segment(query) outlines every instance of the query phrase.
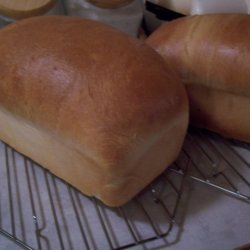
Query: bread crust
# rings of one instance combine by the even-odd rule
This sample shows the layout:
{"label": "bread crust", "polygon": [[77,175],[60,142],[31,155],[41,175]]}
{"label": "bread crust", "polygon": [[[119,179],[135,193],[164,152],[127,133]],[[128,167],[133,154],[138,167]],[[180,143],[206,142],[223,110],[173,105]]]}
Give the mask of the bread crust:
{"label": "bread crust", "polygon": [[[0,105],[2,112],[15,121],[18,134],[12,138],[8,134],[8,120],[5,115],[5,122],[0,129],[0,137],[9,144],[61,177],[65,179],[84,193],[97,196],[105,203],[112,206],[121,205],[130,199],[170,164],[174,161],[178,154],[185,135],[188,119],[188,109],[186,92],[175,74],[166,67],[162,58],[145,44],[112,28],[96,22],[74,17],[53,17],[37,17],[8,26],[0,32]],[[24,126],[34,128],[33,138],[37,136],[38,140],[27,140],[27,134],[17,142],[15,138],[22,135]],[[176,142],[169,143],[166,139],[175,131]],[[40,132],[53,141],[46,140],[39,145]],[[48,162],[45,158],[48,153],[58,157],[47,157]],[[155,155],[159,158],[154,160],[151,152]],[[61,143],[62,148],[58,151],[57,147]],[[143,171],[147,171],[144,176],[140,176]],[[32,148],[37,148],[32,154]],[[86,177],[91,181],[86,183]],[[162,145],[162,151],[158,145]]]}
{"label": "bread crust", "polygon": [[250,131],[249,127],[250,121],[250,117],[249,113],[250,107],[250,102],[249,98],[244,96],[232,94],[227,92],[210,88],[200,85],[194,85],[190,84],[186,86],[189,98],[190,108],[190,118],[195,126],[202,128],[206,128],[210,130],[214,131],[228,138],[238,138],[236,139],[250,142]]}
{"label": "bread crust", "polygon": [[[197,126],[201,126],[220,133],[237,139],[249,141],[249,132],[250,122],[248,118],[250,115],[249,110],[245,109],[243,114],[240,109],[239,112],[243,116],[238,116],[235,110],[233,113],[227,112],[231,107],[224,106],[224,109],[218,108],[225,96],[235,96],[233,103],[239,108],[243,103],[250,102],[250,22],[250,16],[246,14],[206,14],[208,15],[186,17],[178,19],[161,27],[148,38],[146,42],[163,56],[167,64],[174,69],[181,78],[183,83],[187,86],[187,91],[195,89],[195,84],[200,89],[206,90],[208,95],[211,94],[212,89],[216,93],[213,97],[213,104],[208,100],[203,100],[201,106],[197,103],[196,109],[200,109],[198,118],[198,112],[193,113],[194,109],[191,107],[191,123]],[[200,100],[205,97],[204,92],[200,91],[196,91],[188,94],[193,98],[189,101],[193,103],[195,98]],[[219,109],[221,113],[220,129],[209,118],[213,117]],[[227,120],[231,120],[232,123],[228,124]],[[230,131],[225,133],[221,130]],[[236,124],[242,124],[240,127]],[[214,108],[208,107],[212,105]],[[195,94],[199,95],[196,98]],[[229,104],[229,101],[224,102]],[[207,119],[203,120],[204,116]],[[231,128],[234,127],[234,132]]]}

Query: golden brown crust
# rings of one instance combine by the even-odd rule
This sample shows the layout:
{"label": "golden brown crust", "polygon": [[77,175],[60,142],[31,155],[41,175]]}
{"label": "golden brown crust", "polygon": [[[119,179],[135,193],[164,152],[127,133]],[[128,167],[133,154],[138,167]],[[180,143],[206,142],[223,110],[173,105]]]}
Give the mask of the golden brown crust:
{"label": "golden brown crust", "polygon": [[173,68],[181,78],[186,85],[190,101],[190,105],[191,123],[197,126],[207,128],[226,136],[241,140],[250,141],[249,126],[250,128],[250,81],[250,16],[245,14],[209,14],[211,15],[195,16],[182,18],[166,24],[160,28],[145,41],[162,55],[169,66]]}
{"label": "golden brown crust", "polygon": [[250,97],[249,78],[250,80],[250,16],[246,14],[207,14],[207,15],[187,17],[178,19],[174,21],[165,24],[156,31],[147,39],[147,43],[158,51],[178,73],[186,83],[199,84],[212,88]]}
{"label": "golden brown crust", "polygon": [[[43,160],[49,152],[45,149],[49,139],[39,144],[38,140],[22,141],[25,145],[25,151],[22,143],[17,149],[27,155],[32,154],[32,158],[61,177],[70,171],[62,169],[72,168],[72,174],[68,175],[67,180],[86,194],[99,196],[107,205],[119,205],[127,201],[138,192],[176,158],[182,144],[186,130],[188,118],[187,96],[183,87],[173,72],[166,67],[162,58],[150,48],[143,43],[109,27],[93,21],[89,21],[74,17],[36,17],[9,26],[0,31],[0,106],[15,117],[19,117],[35,130],[33,137],[40,138],[39,133],[43,133],[45,137],[52,138],[53,145],[58,145],[58,141],[64,141],[60,151],[54,150],[59,159],[51,158],[47,161]],[[92,167],[97,170],[87,187],[74,177],[73,171],[77,171],[79,179],[86,180],[85,172],[91,172]],[[58,162],[65,162],[64,154],[77,155],[73,166],[64,165],[60,167]],[[2,138],[9,138],[7,117],[2,126],[5,133],[1,134]],[[27,138],[24,134],[20,134],[25,126],[19,123],[16,136]],[[126,191],[124,185],[134,179],[142,179],[135,185],[130,184]],[[13,139],[9,139],[8,143],[15,147],[18,143]],[[32,142],[37,150],[32,151]],[[165,149],[160,151],[159,144]],[[171,143],[165,140],[171,137]],[[157,155],[156,160],[151,155]],[[146,174],[142,177],[143,169]]]}
{"label": "golden brown crust", "polygon": [[236,95],[223,91],[213,89],[200,85],[193,85],[191,84],[186,86],[189,97],[190,103],[190,118],[192,122],[196,127],[205,128],[218,133],[226,137],[250,142],[250,131],[249,127],[250,121],[250,117],[249,113],[250,107],[250,102],[249,98],[244,96]]}
{"label": "golden brown crust", "polygon": [[[102,135],[111,133],[113,137],[123,135],[123,130],[127,130],[124,140],[128,137],[128,131],[133,137],[139,126],[149,130],[155,129],[164,122],[175,117],[176,108],[182,109],[182,99],[183,92],[181,86],[171,87],[176,80],[171,73],[167,72],[160,58],[144,44],[100,24],[89,21],[82,21],[78,18],[47,17],[45,18],[34,18],[11,26],[2,31],[0,46],[1,55],[0,72],[1,87],[0,98],[1,105],[21,116],[26,117],[34,123],[49,129],[56,125],[55,134],[66,136],[80,143],[84,140],[83,128],[88,135],[94,134],[102,139]],[[97,120],[101,121],[98,127],[93,128]],[[119,46],[110,46],[111,36],[113,44],[119,44]],[[86,121],[83,116],[92,117]],[[75,123],[81,118],[84,122]],[[32,43],[27,42],[32,36]],[[115,103],[115,108],[109,109]],[[126,68],[126,76],[123,75]],[[113,147],[111,141],[109,147]],[[120,58],[118,63],[116,58]]]}

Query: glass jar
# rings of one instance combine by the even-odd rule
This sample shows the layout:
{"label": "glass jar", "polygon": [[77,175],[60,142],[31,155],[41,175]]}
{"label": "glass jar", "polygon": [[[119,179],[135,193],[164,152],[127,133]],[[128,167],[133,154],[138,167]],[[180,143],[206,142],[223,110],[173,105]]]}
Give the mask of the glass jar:
{"label": "glass jar", "polygon": [[113,8],[117,8],[122,7],[129,4],[130,3],[134,1],[135,0],[103,0],[105,1],[101,0],[86,0],[89,2],[93,4],[98,7],[104,8],[108,8],[112,9]]}
{"label": "glass jar", "polygon": [[191,14],[195,15],[196,14],[200,15],[208,13],[246,13],[248,12],[248,8],[246,0],[197,0],[192,0],[192,9]]}
{"label": "glass jar", "polygon": [[65,0],[65,5],[67,14],[73,16],[77,16],[102,22],[118,29],[135,37],[139,36],[138,35],[143,16],[143,4],[142,0],[101,0]]}

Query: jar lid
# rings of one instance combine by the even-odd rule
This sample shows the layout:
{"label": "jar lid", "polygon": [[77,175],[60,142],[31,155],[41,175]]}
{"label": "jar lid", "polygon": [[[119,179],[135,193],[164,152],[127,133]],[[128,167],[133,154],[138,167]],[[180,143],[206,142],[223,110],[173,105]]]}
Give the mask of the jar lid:
{"label": "jar lid", "polygon": [[4,0],[0,0],[0,14],[7,17],[15,19],[19,19],[40,15],[42,15],[49,11],[54,5],[56,2],[56,0],[7,0],[9,1]]}
{"label": "jar lid", "polygon": [[134,1],[135,0],[86,0],[89,2],[92,4],[93,4],[98,7],[103,8],[117,8],[122,7],[129,4],[130,3]]}

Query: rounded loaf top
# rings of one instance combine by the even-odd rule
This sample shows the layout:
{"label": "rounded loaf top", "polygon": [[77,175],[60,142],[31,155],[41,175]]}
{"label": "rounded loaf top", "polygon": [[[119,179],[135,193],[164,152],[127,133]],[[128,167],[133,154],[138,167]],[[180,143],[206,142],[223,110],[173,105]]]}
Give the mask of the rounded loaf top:
{"label": "rounded loaf top", "polygon": [[[187,100],[184,88],[174,74],[168,69],[159,55],[142,42],[101,23],[74,17],[47,16],[30,18],[10,25],[0,31],[0,105],[22,117],[27,118],[33,123],[48,129],[55,128],[53,131],[60,135],[67,136],[81,142],[81,138],[85,133],[99,135],[104,131],[114,131],[118,134],[132,134],[140,128],[144,131],[158,129],[166,124],[181,112],[187,112]],[[95,132],[91,130],[95,124]]]}
{"label": "rounded loaf top", "polygon": [[160,55],[166,59],[177,73],[186,83],[201,84],[207,87],[240,95],[250,97],[250,90],[249,86],[250,70],[250,15],[238,13],[228,13],[224,14],[210,14],[190,16],[177,19],[164,25],[157,30],[147,39],[146,43],[155,49]]}
{"label": "rounded loaf top", "polygon": [[87,195],[95,196],[109,206],[120,206],[133,197],[161,173],[176,159],[181,149],[186,132],[188,121],[188,109],[186,92],[176,75],[168,69],[162,58],[152,49],[140,41],[101,23],[90,21],[75,17],[62,17],[52,16],[27,19],[8,26],[0,31],[0,117],[2,117],[0,125],[0,138],[20,152],[34,160]]}

